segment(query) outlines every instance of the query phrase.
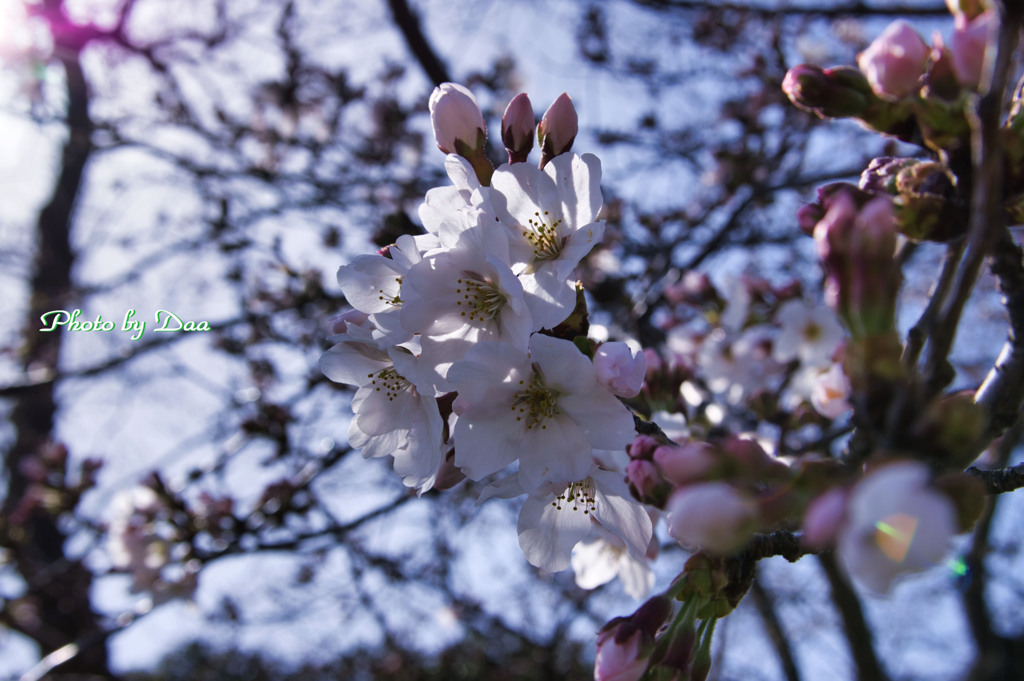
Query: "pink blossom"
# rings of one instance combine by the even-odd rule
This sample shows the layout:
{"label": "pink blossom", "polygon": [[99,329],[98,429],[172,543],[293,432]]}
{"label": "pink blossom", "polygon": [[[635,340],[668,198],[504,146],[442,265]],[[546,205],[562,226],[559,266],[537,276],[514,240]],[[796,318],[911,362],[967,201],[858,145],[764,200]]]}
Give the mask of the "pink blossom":
{"label": "pink blossom", "polygon": [[757,528],[757,506],[755,502],[730,485],[723,482],[707,482],[683,487],[674,493],[666,505],[669,534],[683,546],[702,549],[710,553],[725,554],[740,548]]}
{"label": "pink blossom", "polygon": [[658,466],[667,480],[678,486],[686,485],[704,479],[715,467],[714,449],[706,443],[700,442],[690,442],[680,446],[665,445],[656,449],[652,458]]}
{"label": "pink blossom", "polygon": [[526,93],[521,93],[511,100],[502,118],[502,140],[509,155],[509,163],[525,162],[529,153],[533,146],[533,140],[535,121],[532,105]]}
{"label": "pink blossom", "polygon": [[807,508],[803,524],[803,543],[812,548],[821,549],[831,545],[834,541],[846,516],[846,509],[850,491],[840,487],[835,487],[816,497]]}
{"label": "pink blossom", "polygon": [[964,14],[956,14],[951,43],[952,65],[958,82],[964,87],[973,90],[978,88],[987,57],[995,37],[998,21],[995,10],[989,9],[971,20]]}
{"label": "pink blossom", "polygon": [[607,342],[600,345],[595,353],[594,364],[601,382],[614,394],[621,397],[634,397],[639,393],[644,381],[646,370],[646,356],[642,353],[633,351],[625,342]]}
{"label": "pink blossom", "polygon": [[482,113],[471,91],[463,86],[452,83],[443,83],[433,91],[429,101],[429,109],[436,141],[440,150],[447,154],[458,153],[458,142],[462,142],[470,149],[480,148],[486,135],[486,127]]}
{"label": "pink blossom", "polygon": [[578,117],[571,99],[568,94],[563,92],[548,109],[545,113],[537,129],[538,138],[543,156],[541,163],[541,168],[551,159],[570,150],[578,132]]}
{"label": "pink blossom", "polygon": [[662,479],[653,463],[640,459],[634,459],[626,466],[626,479],[630,486],[635,489],[641,497],[645,497],[662,483]]}
{"label": "pink blossom", "polygon": [[619,642],[618,629],[615,628],[602,633],[598,638],[594,677],[596,681],[636,681],[642,677],[647,667],[647,660],[639,657],[639,651],[642,634],[641,630],[636,630],[629,636]]}
{"label": "pink blossom", "polygon": [[917,89],[919,79],[924,72],[930,49],[914,28],[904,20],[899,20],[892,23],[858,58],[858,65],[868,80],[873,91],[880,96],[895,99],[901,98],[909,95]]}

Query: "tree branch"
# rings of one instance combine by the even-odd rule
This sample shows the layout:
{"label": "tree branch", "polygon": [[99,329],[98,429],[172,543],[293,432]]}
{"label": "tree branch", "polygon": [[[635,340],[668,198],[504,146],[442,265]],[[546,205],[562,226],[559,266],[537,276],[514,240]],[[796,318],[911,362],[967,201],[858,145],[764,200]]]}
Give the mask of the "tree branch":
{"label": "tree branch", "polygon": [[754,604],[763,621],[769,637],[779,657],[787,681],[800,681],[801,677],[787,636],[782,626],[774,607],[774,598],[764,586],[759,578],[755,578],[751,593]]}
{"label": "tree branch", "polygon": [[406,0],[387,0],[395,23],[401,31],[412,54],[435,86],[452,80],[447,67],[434,50],[424,35],[419,18],[414,13]]}
{"label": "tree branch", "polygon": [[831,587],[833,600],[840,614],[857,670],[857,681],[886,681],[888,677],[881,665],[874,648],[872,632],[863,612],[861,604],[854,590],[838,565],[833,554],[824,553],[817,556]]}

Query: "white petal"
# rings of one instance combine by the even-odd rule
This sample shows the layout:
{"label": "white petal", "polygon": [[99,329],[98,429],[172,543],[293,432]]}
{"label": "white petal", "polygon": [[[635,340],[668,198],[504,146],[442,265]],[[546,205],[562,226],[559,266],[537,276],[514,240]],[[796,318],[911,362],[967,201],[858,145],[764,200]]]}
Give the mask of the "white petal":
{"label": "white petal", "polygon": [[574,510],[572,504],[562,504],[560,511],[553,503],[551,497],[530,497],[525,501],[518,520],[518,529],[520,546],[527,560],[534,566],[554,572],[566,569],[570,563],[572,548],[590,532],[591,526],[591,519],[581,508]]}

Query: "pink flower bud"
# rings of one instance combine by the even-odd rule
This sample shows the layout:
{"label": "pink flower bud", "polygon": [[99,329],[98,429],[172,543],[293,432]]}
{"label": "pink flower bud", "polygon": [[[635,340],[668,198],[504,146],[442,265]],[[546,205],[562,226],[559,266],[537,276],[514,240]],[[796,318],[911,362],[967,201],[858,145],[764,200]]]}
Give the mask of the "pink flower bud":
{"label": "pink flower bud", "polygon": [[656,634],[672,611],[671,601],[664,597],[654,597],[645,602],[633,615],[614,619],[604,626],[598,635],[594,677],[596,681],[636,681],[642,677],[647,667],[647,659]]}
{"label": "pink flower bud", "polygon": [[652,436],[642,434],[637,436],[628,448],[628,452],[631,458],[650,460],[652,454],[659,445],[658,441]]}
{"label": "pink flower bud", "polygon": [[441,151],[447,154],[460,152],[460,142],[467,147],[466,151],[482,149],[487,132],[482,113],[471,91],[463,86],[452,83],[444,83],[434,89],[429,101],[429,109],[436,141]]}
{"label": "pink flower bud", "polygon": [[571,99],[568,94],[563,92],[547,110],[537,128],[537,136],[542,153],[541,168],[553,158],[570,150],[578,131],[578,117]]}
{"label": "pink flower bud", "polygon": [[639,651],[642,634],[641,630],[634,630],[632,634],[620,642],[617,629],[613,629],[603,633],[598,637],[594,676],[595,681],[638,681],[643,675],[647,667],[647,660],[639,657]]}
{"label": "pink flower bud", "polygon": [[826,273],[825,298],[830,307],[836,310],[854,336],[868,336],[888,332],[895,325],[895,302],[902,276],[894,257],[897,240],[897,231],[891,198],[879,196],[869,201],[859,210],[852,194],[843,191],[833,198],[825,216],[815,228],[814,236]]}
{"label": "pink flower bud", "polygon": [[917,89],[920,77],[924,74],[926,63],[930,53],[930,49],[923,39],[911,25],[902,19],[892,23],[858,58],[858,66],[867,78],[873,90],[877,95],[891,99],[898,99],[909,95]]}
{"label": "pink flower bud", "polygon": [[626,466],[626,479],[631,488],[636,490],[636,493],[642,498],[646,498],[662,483],[662,479],[658,472],[657,467],[649,461],[638,459],[634,459]]}
{"label": "pink flower bud", "polygon": [[705,442],[690,442],[682,446],[662,446],[655,450],[653,457],[654,462],[658,465],[664,477],[675,485],[680,486],[703,480],[716,468],[715,449]]}
{"label": "pink flower bud", "polygon": [[607,342],[601,344],[596,350],[593,362],[600,380],[611,392],[620,397],[634,397],[639,393],[644,381],[646,370],[646,356],[641,352],[634,353],[626,343],[620,342]]}
{"label": "pink flower bud", "polygon": [[993,47],[998,25],[995,10],[988,10],[971,20],[964,14],[956,14],[950,49],[952,56],[952,66],[958,82],[965,88],[973,90],[978,88],[988,53]]}
{"label": "pink flower bud", "polygon": [[709,482],[683,487],[674,493],[666,505],[669,534],[681,544],[688,547],[698,547],[709,553],[726,554],[740,548],[757,528],[758,509],[756,503],[728,484],[721,482]]}
{"label": "pink flower bud", "polygon": [[815,65],[803,64],[790,69],[785,76],[781,89],[795,106],[821,117],[841,117],[858,116],[863,114],[869,103],[869,99],[873,97],[870,86],[862,73],[851,67],[836,67],[829,69],[823,69]]}
{"label": "pink flower bud", "polygon": [[511,100],[502,118],[502,140],[509,155],[509,163],[525,162],[533,146],[533,136],[535,125],[535,121],[533,109],[527,94],[521,93]]}
{"label": "pink flower bud", "polygon": [[813,549],[823,549],[834,544],[836,538],[845,518],[849,491],[843,488],[837,487],[829,490],[814,499],[809,506],[805,514],[803,525],[803,543]]}

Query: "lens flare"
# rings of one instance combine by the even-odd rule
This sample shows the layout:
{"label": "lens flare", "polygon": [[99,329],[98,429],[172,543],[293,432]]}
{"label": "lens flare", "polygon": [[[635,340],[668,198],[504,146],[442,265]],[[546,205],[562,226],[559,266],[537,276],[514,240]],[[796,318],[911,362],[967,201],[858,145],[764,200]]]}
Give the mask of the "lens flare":
{"label": "lens flare", "polygon": [[898,513],[889,516],[875,524],[875,540],[882,553],[891,560],[901,564],[905,559],[911,545],[919,521],[912,516],[902,513]]}

